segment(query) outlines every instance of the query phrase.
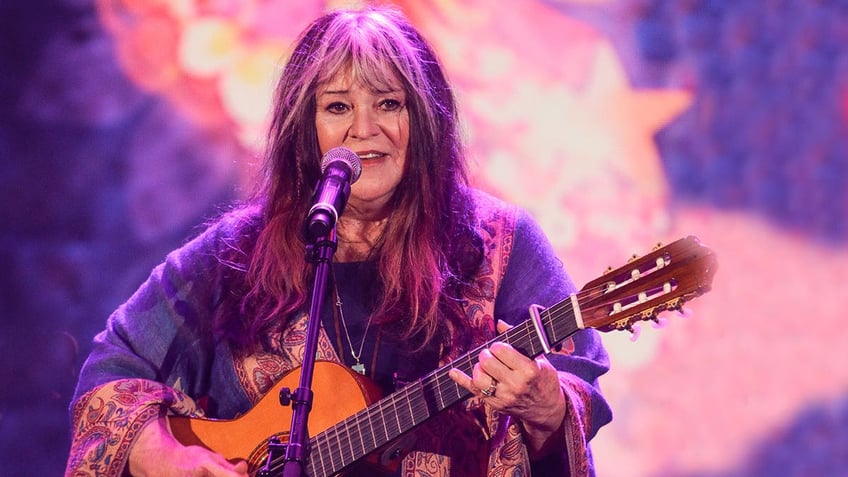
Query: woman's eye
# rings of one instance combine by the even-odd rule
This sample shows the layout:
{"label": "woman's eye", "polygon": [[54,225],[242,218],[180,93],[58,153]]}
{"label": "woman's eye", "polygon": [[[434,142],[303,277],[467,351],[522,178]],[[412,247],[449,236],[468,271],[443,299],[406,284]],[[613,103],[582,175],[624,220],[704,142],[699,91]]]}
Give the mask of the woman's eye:
{"label": "woman's eye", "polygon": [[393,99],[386,99],[382,101],[381,100],[380,105],[381,109],[388,111],[396,111],[400,109],[403,105],[400,101]]}
{"label": "woman's eye", "polygon": [[348,108],[346,104],[339,102],[334,102],[327,105],[326,109],[328,112],[335,113],[341,113],[346,112]]}

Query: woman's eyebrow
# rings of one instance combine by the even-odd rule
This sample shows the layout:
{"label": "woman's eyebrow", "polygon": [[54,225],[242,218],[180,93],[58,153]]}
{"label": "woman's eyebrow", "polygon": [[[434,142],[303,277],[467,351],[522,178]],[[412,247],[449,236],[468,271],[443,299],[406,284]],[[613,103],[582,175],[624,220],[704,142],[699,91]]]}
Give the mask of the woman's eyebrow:
{"label": "woman's eyebrow", "polygon": [[319,91],[319,94],[344,94],[349,93],[349,90],[345,89],[343,90],[329,90]]}

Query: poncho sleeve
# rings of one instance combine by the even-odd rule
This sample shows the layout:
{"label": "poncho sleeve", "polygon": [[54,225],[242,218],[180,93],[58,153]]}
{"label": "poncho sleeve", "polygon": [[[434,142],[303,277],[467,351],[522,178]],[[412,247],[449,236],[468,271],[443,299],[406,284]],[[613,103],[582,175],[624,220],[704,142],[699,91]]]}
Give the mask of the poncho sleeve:
{"label": "poncho sleeve", "polygon": [[[94,338],[92,350],[82,368],[71,407],[72,441],[65,476],[120,476],[126,464],[130,448],[142,427],[155,418],[169,414],[202,416],[210,388],[223,381],[238,383],[227,375],[233,361],[214,344],[210,330],[214,308],[220,297],[223,268],[215,251],[222,245],[221,232],[228,224],[220,222],[166,257],[134,294],[108,318],[105,329]],[[218,403],[219,407],[232,409],[249,405],[247,399],[239,393],[240,387],[229,386],[230,403]]]}

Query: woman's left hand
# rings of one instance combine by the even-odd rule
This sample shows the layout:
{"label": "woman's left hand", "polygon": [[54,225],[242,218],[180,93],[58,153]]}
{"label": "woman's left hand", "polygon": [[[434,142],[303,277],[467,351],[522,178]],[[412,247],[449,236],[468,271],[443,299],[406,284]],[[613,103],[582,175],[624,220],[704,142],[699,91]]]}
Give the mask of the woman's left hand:
{"label": "woman's left hand", "polygon": [[[540,451],[552,438],[556,439],[563,422],[566,410],[566,402],[556,369],[544,356],[533,359],[528,358],[506,343],[496,342],[480,352],[471,377],[457,369],[452,369],[449,375],[456,383],[483,399],[486,404],[521,420],[532,451]],[[498,331],[503,332],[510,328],[507,324],[498,322]]]}

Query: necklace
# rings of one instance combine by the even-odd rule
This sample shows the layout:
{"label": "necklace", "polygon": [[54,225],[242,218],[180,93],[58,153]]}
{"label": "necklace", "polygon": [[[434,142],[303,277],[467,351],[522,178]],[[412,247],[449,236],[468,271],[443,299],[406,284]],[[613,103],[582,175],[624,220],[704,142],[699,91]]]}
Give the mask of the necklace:
{"label": "necklace", "polygon": [[358,351],[355,352],[346,323],[344,316],[342,303],[336,282],[333,282],[336,298],[335,305],[338,311],[346,338],[350,348],[350,352],[356,363],[351,368],[356,372],[362,375],[366,375],[366,367],[361,361],[362,354],[364,346],[373,317],[373,314],[369,316],[359,347]]}

